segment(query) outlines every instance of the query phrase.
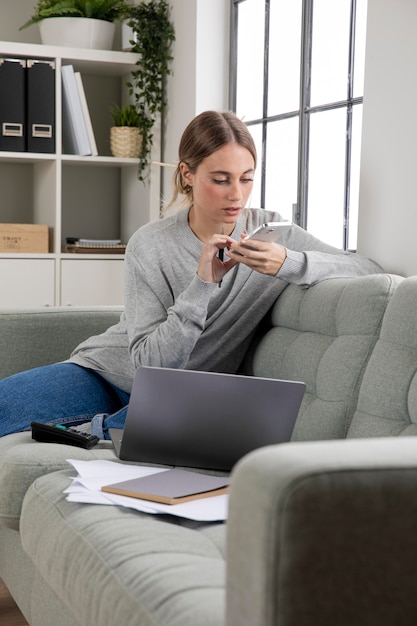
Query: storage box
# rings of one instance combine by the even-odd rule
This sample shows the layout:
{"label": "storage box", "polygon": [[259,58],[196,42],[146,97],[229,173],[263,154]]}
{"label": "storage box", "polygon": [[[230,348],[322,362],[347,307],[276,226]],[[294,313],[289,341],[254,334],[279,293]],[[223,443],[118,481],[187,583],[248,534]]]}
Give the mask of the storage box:
{"label": "storage box", "polygon": [[49,249],[48,240],[48,225],[22,224],[0,224],[0,252],[13,253],[48,253]]}

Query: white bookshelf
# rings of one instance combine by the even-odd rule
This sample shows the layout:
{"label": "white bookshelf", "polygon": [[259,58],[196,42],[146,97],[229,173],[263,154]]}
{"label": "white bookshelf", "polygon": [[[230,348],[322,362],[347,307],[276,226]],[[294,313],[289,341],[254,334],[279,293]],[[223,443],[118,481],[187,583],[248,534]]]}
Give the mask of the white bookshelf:
{"label": "white bookshelf", "polygon": [[[0,57],[46,59],[55,60],[56,74],[56,151],[52,154],[0,151],[0,187],[2,191],[0,207],[0,222],[48,224],[50,236],[48,255],[0,253],[0,308],[63,305],[109,305],[123,303],[123,256],[111,254],[72,254],[65,252],[65,237],[120,239],[126,242],[136,229],[146,222],[159,217],[160,176],[159,167],[153,166],[146,185],[137,180],[137,160],[113,158],[110,149],[110,133],[111,119],[109,108],[115,102],[122,104],[128,99],[126,83],[137,59],[136,55],[128,52],[77,49],[11,41],[0,41]],[[62,104],[61,67],[65,64],[73,64],[75,71],[81,72],[97,144],[99,155],[83,157],[62,153]],[[160,161],[158,133],[156,128],[152,160]]]}

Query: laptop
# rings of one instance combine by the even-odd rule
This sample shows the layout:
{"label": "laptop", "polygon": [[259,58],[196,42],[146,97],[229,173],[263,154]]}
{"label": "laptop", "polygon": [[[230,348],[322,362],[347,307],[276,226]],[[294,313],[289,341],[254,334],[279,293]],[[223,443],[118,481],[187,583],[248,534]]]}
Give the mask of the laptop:
{"label": "laptop", "polygon": [[289,441],[293,430],[305,389],[303,382],[188,370],[143,366],[137,370],[134,380],[124,429],[108,429],[118,457],[125,461],[229,471],[242,456],[258,447]]}

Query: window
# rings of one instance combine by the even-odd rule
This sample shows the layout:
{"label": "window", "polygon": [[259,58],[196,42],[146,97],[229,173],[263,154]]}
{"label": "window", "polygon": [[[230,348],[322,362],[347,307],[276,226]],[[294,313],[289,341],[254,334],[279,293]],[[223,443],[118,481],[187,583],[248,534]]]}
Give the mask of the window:
{"label": "window", "polygon": [[231,108],[248,124],[257,145],[259,162],[251,205],[279,211],[285,219],[291,219],[319,238],[335,246],[346,249],[356,249],[359,185],[360,151],[365,51],[367,0],[253,0],[232,0]]}

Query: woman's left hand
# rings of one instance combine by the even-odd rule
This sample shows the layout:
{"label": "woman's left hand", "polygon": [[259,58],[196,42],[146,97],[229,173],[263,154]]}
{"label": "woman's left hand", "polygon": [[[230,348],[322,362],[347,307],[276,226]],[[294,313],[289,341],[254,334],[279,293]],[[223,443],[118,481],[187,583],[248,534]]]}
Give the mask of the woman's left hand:
{"label": "woman's left hand", "polygon": [[243,264],[260,273],[273,276],[277,274],[286,259],[286,248],[275,242],[264,242],[256,240],[245,241],[245,235],[242,233],[240,242],[234,241],[229,245],[229,256],[236,261]]}

